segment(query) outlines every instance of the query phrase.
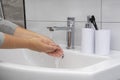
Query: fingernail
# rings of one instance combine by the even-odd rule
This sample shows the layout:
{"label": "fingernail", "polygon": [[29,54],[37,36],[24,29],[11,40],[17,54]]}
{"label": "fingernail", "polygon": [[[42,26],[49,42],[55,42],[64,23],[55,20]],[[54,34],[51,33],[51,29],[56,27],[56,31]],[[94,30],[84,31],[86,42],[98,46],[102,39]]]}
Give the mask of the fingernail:
{"label": "fingernail", "polygon": [[62,56],[62,60],[64,57],[64,53]]}

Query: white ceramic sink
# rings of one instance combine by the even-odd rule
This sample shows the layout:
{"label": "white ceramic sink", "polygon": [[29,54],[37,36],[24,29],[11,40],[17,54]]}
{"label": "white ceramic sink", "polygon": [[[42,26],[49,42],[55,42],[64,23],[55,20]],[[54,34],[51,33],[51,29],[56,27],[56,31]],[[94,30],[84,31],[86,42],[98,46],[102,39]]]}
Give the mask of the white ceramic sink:
{"label": "white ceramic sink", "polygon": [[66,50],[64,50],[64,56],[63,60],[62,58],[57,58],[51,57],[47,55],[44,54],[44,52],[41,56],[40,53],[35,52],[31,51],[27,52],[27,54],[25,54],[27,59],[30,63],[31,64],[37,66],[51,68],[56,68],[56,67],[60,69],[62,68],[63,69],[78,69],[86,67],[99,63],[108,59],[110,58],[106,57],[94,56],[90,55],[92,56],[88,55],[86,55],[78,54],[81,52]]}
{"label": "white ceramic sink", "polygon": [[64,55],[65,55],[63,59],[57,59],[53,57],[47,55],[43,53],[40,53],[33,51],[25,49],[0,49],[0,80],[120,80],[120,76],[119,78],[120,72],[120,52],[118,51],[112,51],[110,56],[106,56],[90,55],[84,54],[79,51],[75,50],[64,50]]}

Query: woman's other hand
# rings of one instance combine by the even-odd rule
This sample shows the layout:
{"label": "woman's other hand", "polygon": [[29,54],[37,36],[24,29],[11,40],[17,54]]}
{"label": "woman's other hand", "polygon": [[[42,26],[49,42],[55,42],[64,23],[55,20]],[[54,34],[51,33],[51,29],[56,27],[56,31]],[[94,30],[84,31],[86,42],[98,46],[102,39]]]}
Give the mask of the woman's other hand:
{"label": "woman's other hand", "polygon": [[29,47],[31,49],[36,51],[43,52],[47,53],[47,54],[55,57],[59,57],[63,55],[63,52],[61,48],[53,42],[48,42],[40,38],[31,38],[33,39],[29,39],[30,44]]}

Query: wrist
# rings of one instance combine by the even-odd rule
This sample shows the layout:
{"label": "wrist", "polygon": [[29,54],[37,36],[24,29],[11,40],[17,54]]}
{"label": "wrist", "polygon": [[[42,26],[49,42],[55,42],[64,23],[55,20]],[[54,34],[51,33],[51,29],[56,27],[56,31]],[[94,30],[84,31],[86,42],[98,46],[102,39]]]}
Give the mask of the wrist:
{"label": "wrist", "polygon": [[28,49],[29,49],[37,51],[36,44],[36,40],[35,42],[34,38],[30,39],[28,39],[28,45],[27,43],[28,47],[27,45]]}
{"label": "wrist", "polygon": [[33,46],[32,48],[33,44],[33,41],[30,39],[28,39],[27,44],[27,48],[33,50]]}

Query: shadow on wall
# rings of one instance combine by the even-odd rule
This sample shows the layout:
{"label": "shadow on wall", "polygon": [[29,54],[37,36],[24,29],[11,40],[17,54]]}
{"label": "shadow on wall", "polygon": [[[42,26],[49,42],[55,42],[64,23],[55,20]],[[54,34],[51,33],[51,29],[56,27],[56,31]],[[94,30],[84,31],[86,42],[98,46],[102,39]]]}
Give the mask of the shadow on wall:
{"label": "shadow on wall", "polygon": [[3,7],[5,19],[9,20],[18,24],[19,25],[24,26],[24,11],[23,4],[23,0],[2,0]]}

